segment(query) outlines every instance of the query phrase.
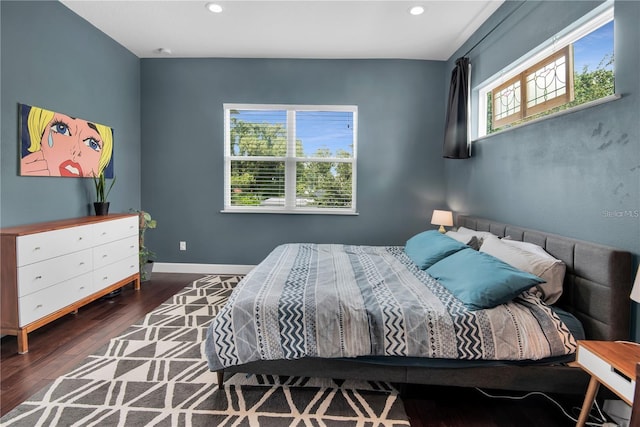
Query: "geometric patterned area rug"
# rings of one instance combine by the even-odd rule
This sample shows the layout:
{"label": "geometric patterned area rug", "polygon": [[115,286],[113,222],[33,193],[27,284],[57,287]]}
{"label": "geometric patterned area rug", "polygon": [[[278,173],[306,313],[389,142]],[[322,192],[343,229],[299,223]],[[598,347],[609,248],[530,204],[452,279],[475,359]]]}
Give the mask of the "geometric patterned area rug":
{"label": "geometric patterned area rug", "polygon": [[216,374],[209,371],[203,350],[207,327],[223,305],[242,276],[220,276],[214,275],[197,280],[175,295],[86,359],[74,370],[60,377],[0,419],[2,426],[247,426],[358,426],[367,427],[406,426],[410,425],[397,390],[387,383],[360,381],[343,381],[316,378],[260,376],[238,374],[226,379],[224,390],[218,390]]}

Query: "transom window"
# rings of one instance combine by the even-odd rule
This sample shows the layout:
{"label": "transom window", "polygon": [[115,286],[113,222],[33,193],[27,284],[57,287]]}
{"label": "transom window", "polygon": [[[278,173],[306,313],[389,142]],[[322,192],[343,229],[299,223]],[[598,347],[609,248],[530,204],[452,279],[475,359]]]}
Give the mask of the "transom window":
{"label": "transom window", "polygon": [[352,106],[224,104],[225,124],[225,212],[304,213],[354,214],[356,210],[356,176],[357,106]]}
{"label": "transom window", "polygon": [[613,53],[614,49],[613,28],[613,2],[606,2],[586,16],[545,43],[525,58],[521,59],[480,86],[479,93],[479,108],[478,133],[479,137],[556,112],[606,97],[614,94],[614,84]]}

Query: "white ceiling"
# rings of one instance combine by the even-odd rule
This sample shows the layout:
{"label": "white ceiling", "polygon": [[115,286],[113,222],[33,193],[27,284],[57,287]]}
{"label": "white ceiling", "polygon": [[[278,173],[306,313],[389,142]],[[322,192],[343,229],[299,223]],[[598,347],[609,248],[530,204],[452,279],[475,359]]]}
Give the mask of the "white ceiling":
{"label": "white ceiling", "polygon": [[[125,1],[107,0],[61,0],[62,3],[140,58],[165,57],[305,58],[387,58],[447,60],[480,25],[502,4],[504,0],[439,0],[415,1],[393,0],[389,1],[305,0],[272,1],[268,0],[216,0],[224,8],[221,14],[213,14],[206,9],[207,0],[184,0],[170,1],[148,0]],[[419,16],[412,16],[407,12],[413,5],[424,5],[425,13]],[[157,53],[159,48],[171,49],[172,55]]]}

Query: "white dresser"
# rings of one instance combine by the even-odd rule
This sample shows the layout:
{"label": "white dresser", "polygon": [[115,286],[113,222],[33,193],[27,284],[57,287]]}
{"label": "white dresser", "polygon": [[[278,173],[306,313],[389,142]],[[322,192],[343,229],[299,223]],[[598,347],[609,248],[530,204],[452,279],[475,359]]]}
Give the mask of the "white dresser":
{"label": "white dresser", "polygon": [[138,214],[114,214],[105,216],[91,216],[1,229],[1,254],[2,258],[0,294],[1,310],[1,334],[17,335],[19,353],[28,352],[28,333],[97,299],[133,281],[136,290],[140,288],[138,246]]}

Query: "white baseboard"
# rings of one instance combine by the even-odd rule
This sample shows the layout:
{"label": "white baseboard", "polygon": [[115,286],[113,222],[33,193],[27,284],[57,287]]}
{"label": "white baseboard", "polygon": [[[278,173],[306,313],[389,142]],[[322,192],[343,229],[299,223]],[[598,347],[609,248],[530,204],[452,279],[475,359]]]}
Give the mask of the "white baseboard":
{"label": "white baseboard", "polygon": [[154,262],[153,268],[153,272],[166,273],[190,273],[213,274],[222,274],[226,275],[235,274],[246,274],[252,270],[255,266],[253,265],[233,265],[211,264],[179,263],[164,263]]}

